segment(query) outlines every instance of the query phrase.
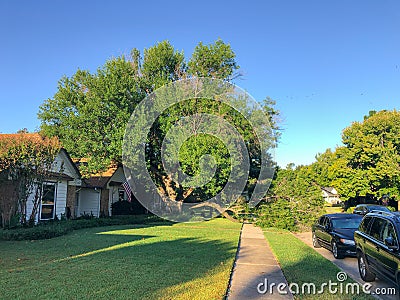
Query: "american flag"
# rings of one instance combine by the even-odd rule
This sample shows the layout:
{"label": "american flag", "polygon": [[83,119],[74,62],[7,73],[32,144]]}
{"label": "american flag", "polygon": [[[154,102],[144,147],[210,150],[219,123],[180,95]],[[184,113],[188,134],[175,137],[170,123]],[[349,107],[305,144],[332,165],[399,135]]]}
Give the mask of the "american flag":
{"label": "american flag", "polygon": [[122,185],[122,186],[124,189],[126,193],[127,197],[127,201],[130,202],[131,202],[131,200],[132,192],[130,187],[128,181],[125,181]]}

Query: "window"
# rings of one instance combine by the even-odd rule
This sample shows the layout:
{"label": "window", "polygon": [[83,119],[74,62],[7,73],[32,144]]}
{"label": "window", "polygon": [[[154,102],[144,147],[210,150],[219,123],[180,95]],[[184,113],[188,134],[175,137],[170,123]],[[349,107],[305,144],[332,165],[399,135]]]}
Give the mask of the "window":
{"label": "window", "polygon": [[386,220],[379,218],[374,218],[372,225],[371,224],[370,234],[372,237],[379,241],[383,241],[382,237],[383,229],[384,229],[386,224]]}
{"label": "window", "polygon": [[382,239],[383,241],[388,237],[392,237],[395,242],[395,244],[397,244],[397,240],[396,235],[393,224],[389,221],[387,221],[386,224],[385,229],[384,227]]}
{"label": "window", "polygon": [[319,219],[319,224],[320,226],[324,226],[324,225],[326,218],[327,217],[323,216]]}
{"label": "window", "polygon": [[361,219],[359,218],[334,218],[336,219],[332,219],[333,227],[336,228],[342,229],[346,229],[350,228],[351,229],[355,229],[359,227]]}
{"label": "window", "polygon": [[54,219],[55,214],[56,192],[56,184],[47,182],[43,184],[42,189],[42,197],[40,215],[40,219],[43,220],[47,220]]}
{"label": "window", "polygon": [[361,232],[367,233],[368,235],[370,220],[371,222],[372,217],[364,217],[364,218],[361,223],[359,228]]}
{"label": "window", "polygon": [[119,192],[118,196],[119,194],[119,201],[125,201],[127,197],[126,198],[126,193],[124,189],[119,189],[118,194]]}

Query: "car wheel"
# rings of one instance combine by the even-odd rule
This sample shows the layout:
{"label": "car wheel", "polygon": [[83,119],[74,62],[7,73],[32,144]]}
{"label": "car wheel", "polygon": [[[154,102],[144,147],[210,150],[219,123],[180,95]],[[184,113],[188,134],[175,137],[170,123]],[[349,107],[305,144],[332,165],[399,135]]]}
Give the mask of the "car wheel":
{"label": "car wheel", "polygon": [[315,232],[313,232],[312,235],[312,243],[314,248],[319,248],[321,247],[319,243],[315,234]]}
{"label": "car wheel", "polygon": [[343,254],[340,253],[338,249],[337,244],[334,240],[332,243],[332,251],[333,255],[336,259],[340,259],[344,258]]}
{"label": "car wheel", "polygon": [[358,263],[358,267],[360,276],[364,281],[369,282],[374,281],[376,276],[375,274],[370,271],[368,264],[363,253],[359,252],[357,253]]}

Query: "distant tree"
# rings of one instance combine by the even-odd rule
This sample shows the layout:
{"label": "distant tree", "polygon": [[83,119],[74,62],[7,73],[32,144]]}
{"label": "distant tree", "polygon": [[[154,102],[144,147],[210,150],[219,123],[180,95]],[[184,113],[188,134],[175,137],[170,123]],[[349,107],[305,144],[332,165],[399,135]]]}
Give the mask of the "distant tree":
{"label": "distant tree", "polygon": [[336,160],[332,165],[330,169],[331,173],[335,174],[333,182],[337,185],[339,191],[346,198],[362,196],[367,196],[377,199],[383,196],[387,196],[399,198],[400,192],[400,113],[395,110],[391,111],[372,112],[363,122],[355,122],[343,131],[342,139],[344,146],[340,147],[336,150]]}
{"label": "distant tree", "polygon": [[57,138],[49,138],[43,137],[38,134],[27,134],[22,132],[14,135],[1,135],[0,140],[0,210],[3,227],[10,224],[11,217],[18,211],[21,215],[21,223],[27,223],[27,201],[30,194],[34,193],[33,208],[30,215],[30,222],[33,223],[37,214],[41,198],[42,186],[44,180],[51,172],[54,159],[60,149],[60,144]]}
{"label": "distant tree", "polygon": [[329,167],[332,165],[336,158],[335,154],[331,149],[327,149],[324,153],[318,153],[315,157],[316,161],[310,165],[311,175],[313,179],[318,185],[323,186],[329,186],[332,184],[333,174],[331,174]]}

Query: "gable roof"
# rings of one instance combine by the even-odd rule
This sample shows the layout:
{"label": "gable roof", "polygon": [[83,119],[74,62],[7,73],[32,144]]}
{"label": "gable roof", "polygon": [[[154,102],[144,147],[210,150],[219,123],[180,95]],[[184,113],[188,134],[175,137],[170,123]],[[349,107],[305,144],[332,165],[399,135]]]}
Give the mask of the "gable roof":
{"label": "gable roof", "polygon": [[79,169],[70,156],[67,150],[63,148],[61,148],[60,151],[60,153],[63,153],[66,157],[69,164],[76,173],[80,179],[82,176]]}
{"label": "gable roof", "polygon": [[[112,163],[108,168],[108,169],[102,172],[95,173],[90,175],[90,177],[88,178],[83,179],[84,184],[85,182],[86,187],[97,188],[105,188],[110,179],[114,174],[120,165],[116,163]],[[80,158],[78,159],[73,159],[74,164],[78,169],[78,166],[82,164],[87,163],[88,159],[86,158]]]}
{"label": "gable roof", "polygon": [[337,198],[338,194],[335,188],[333,187],[321,187],[322,190],[326,192],[329,196],[336,196]]}

